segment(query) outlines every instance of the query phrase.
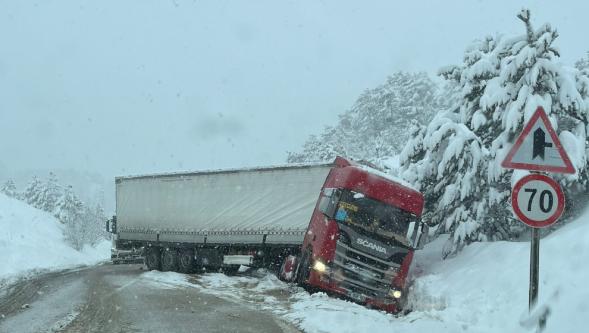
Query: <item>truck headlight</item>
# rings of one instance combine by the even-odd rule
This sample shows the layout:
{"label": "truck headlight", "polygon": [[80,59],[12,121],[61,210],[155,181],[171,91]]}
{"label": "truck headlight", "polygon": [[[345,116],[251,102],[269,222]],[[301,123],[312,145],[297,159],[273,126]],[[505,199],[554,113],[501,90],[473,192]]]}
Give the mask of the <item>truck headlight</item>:
{"label": "truck headlight", "polygon": [[396,299],[400,299],[402,296],[402,292],[399,290],[395,289],[391,289],[389,292],[389,296],[390,296]]}
{"label": "truck headlight", "polygon": [[327,266],[322,262],[318,260],[316,260],[313,266],[313,269],[320,273],[323,273],[327,271]]}

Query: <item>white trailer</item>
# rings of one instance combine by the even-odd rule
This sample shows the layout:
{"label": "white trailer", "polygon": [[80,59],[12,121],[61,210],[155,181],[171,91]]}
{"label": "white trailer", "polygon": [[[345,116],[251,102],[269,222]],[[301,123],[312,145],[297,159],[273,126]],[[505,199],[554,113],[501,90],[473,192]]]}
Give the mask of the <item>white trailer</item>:
{"label": "white trailer", "polygon": [[[254,259],[264,252],[288,251],[298,249],[302,243],[321,189],[333,164],[312,164],[263,168],[147,175],[116,178],[116,225],[115,229],[117,249],[145,247],[146,263],[156,269],[175,270],[187,271],[189,266],[230,267],[234,269],[240,264],[253,264]],[[160,251],[169,251],[173,247],[176,252],[168,256]]]}

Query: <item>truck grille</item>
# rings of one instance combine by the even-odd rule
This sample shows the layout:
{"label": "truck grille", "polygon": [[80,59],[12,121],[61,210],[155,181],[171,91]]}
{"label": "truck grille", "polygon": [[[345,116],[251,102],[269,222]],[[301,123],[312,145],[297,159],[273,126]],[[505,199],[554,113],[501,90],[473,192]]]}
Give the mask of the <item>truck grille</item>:
{"label": "truck grille", "polygon": [[337,241],[336,251],[336,255],[333,262],[335,270],[333,278],[338,280],[339,286],[352,293],[356,293],[371,297],[381,298],[388,295],[391,285],[392,279],[397,275],[400,265],[394,262],[381,259],[353,248],[345,244],[341,241]]}

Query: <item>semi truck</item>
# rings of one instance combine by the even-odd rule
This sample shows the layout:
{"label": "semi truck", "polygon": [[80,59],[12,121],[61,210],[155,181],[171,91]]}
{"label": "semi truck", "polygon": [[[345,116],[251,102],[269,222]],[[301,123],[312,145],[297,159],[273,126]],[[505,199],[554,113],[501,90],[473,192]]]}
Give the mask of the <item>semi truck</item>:
{"label": "semi truck", "polygon": [[407,278],[415,250],[423,245],[428,227],[419,221],[424,203],[423,195],[402,182],[368,165],[338,157],[332,163],[300,164],[272,167],[116,177],[116,215],[107,222],[107,229],[114,234],[113,258],[118,258],[119,254],[142,248],[147,269],[180,272],[223,271],[232,275],[242,266],[272,268],[282,280],[298,283],[309,289],[322,291],[389,312],[401,311],[405,299]]}

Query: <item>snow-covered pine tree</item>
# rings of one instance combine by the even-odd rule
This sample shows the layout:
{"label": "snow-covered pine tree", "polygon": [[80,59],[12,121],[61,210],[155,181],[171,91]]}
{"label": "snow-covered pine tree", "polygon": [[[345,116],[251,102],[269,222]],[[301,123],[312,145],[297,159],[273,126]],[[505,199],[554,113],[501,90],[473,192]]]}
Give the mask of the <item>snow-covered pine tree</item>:
{"label": "snow-covered pine tree", "polygon": [[78,199],[73,190],[72,186],[67,186],[64,190],[56,205],[55,212],[55,217],[65,225],[65,233],[66,239],[75,249],[79,250],[83,247],[84,239],[80,236],[83,232],[84,224],[82,219],[85,213],[83,203]]}
{"label": "snow-covered pine tree", "polygon": [[[442,230],[452,232],[451,243],[446,248],[446,254],[460,249],[465,242],[486,239],[510,239],[517,236],[523,225],[513,219],[508,201],[511,188],[511,171],[501,168],[500,164],[526,120],[530,118],[538,106],[543,106],[560,133],[560,137],[570,154],[577,171],[577,175],[561,177],[561,181],[571,185],[585,186],[587,182],[586,161],[587,116],[589,103],[586,78],[575,69],[564,67],[558,60],[559,54],[552,44],[558,34],[547,23],[535,31],[531,26],[529,10],[523,10],[517,17],[525,24],[526,34],[509,38],[499,36],[486,38],[476,42],[466,51],[463,65],[444,68],[440,73],[447,79],[455,81],[461,92],[460,101],[455,110],[436,117],[422,134],[423,142],[421,146],[413,141],[408,144],[401,155],[402,174],[421,188],[432,199],[441,198],[439,202],[430,203],[426,208],[431,224],[441,223],[439,217],[443,217]],[[446,147],[463,147],[459,154]],[[464,194],[470,201],[467,205],[463,204]],[[451,193],[460,192],[460,200]],[[454,133],[448,134],[448,128],[454,128]],[[466,181],[472,176],[476,177],[473,182]],[[480,158],[480,167],[475,167],[476,163]],[[459,184],[452,181],[463,178]],[[441,155],[441,149],[449,151]],[[444,200],[453,197],[457,200]]]}
{"label": "snow-covered pine tree", "polygon": [[41,194],[43,190],[43,184],[37,176],[33,176],[32,180],[30,182],[23,193],[23,200],[32,206],[36,208],[41,209],[42,205],[41,198]]}
{"label": "snow-covered pine tree", "polygon": [[89,208],[87,217],[86,221],[87,225],[87,240],[90,245],[94,245],[100,240],[107,239],[108,235],[105,231],[104,226],[104,222],[106,218],[103,208],[100,204],[96,204],[93,208]]}
{"label": "snow-covered pine tree", "polygon": [[16,186],[13,180],[9,179],[4,183],[0,189],[0,192],[8,196],[9,197],[18,199],[19,195],[17,191]]}
{"label": "snow-covered pine tree", "polygon": [[40,209],[55,215],[56,206],[58,202],[61,195],[63,195],[63,189],[58,183],[57,177],[54,173],[50,172],[47,180],[43,186],[39,195]]}
{"label": "snow-covered pine tree", "polygon": [[316,135],[311,135],[308,140],[304,143],[302,151],[298,153],[293,152],[289,152],[287,160],[290,163],[317,162],[334,160],[335,156],[351,156],[347,148],[349,145],[347,141],[348,137],[336,127],[329,126],[324,129],[323,133],[318,136]]}
{"label": "snow-covered pine tree", "polygon": [[579,70],[585,73],[585,75],[589,75],[589,52],[587,52],[586,56],[575,63],[575,67]]}
{"label": "snow-covered pine tree", "polygon": [[481,143],[479,138],[465,125],[460,122],[460,114],[456,111],[449,110],[438,113],[426,128],[413,127],[413,136],[400,154],[400,159],[403,169],[402,176],[420,188],[424,194],[425,202],[423,220],[434,226],[438,226],[437,233],[449,232],[453,234],[452,242],[447,243],[444,255],[455,252],[469,242],[485,239],[478,231],[485,218],[486,199],[481,190],[484,186],[485,171],[484,163],[488,153]]}
{"label": "snow-covered pine tree", "polygon": [[351,109],[339,116],[338,124],[334,127],[327,127],[320,136],[311,136],[304,145],[301,153],[289,153],[288,162],[324,161],[333,159],[337,155],[342,155],[358,160],[365,160],[378,164],[379,160],[398,153],[402,148],[409,136],[408,131],[411,120],[424,124],[429,121],[447,98],[448,94],[441,94],[437,85],[426,73],[413,73],[397,72],[389,77],[384,84],[374,89],[366,90],[357,100]]}

